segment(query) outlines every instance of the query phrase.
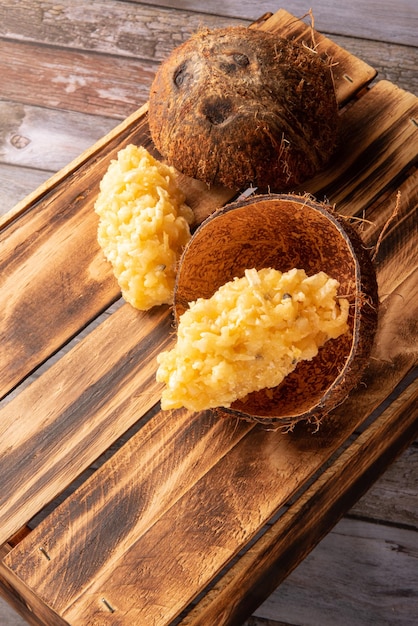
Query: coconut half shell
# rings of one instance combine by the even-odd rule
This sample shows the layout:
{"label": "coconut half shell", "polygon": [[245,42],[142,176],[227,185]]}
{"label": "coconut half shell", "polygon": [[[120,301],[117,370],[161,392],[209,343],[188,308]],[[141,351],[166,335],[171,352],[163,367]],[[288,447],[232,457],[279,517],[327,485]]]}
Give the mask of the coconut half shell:
{"label": "coconut half shell", "polygon": [[245,269],[271,267],[285,272],[293,268],[304,269],[309,276],[322,270],[340,282],[339,295],[350,301],[349,331],[337,339],[329,340],[312,361],[303,361],[278,387],[249,394],[246,399],[234,402],[229,409],[222,410],[248,420],[264,423],[281,423],[289,426],[301,420],[317,422],[344,399],[359,382],[369,358],[377,325],[378,297],[375,271],[369,255],[358,234],[350,224],[325,205],[309,198],[296,195],[261,195],[230,204],[212,214],[196,231],[183,253],[178,270],[174,298],[174,310],[176,322],[191,302],[200,297],[209,298],[222,285],[235,277],[243,277]]}

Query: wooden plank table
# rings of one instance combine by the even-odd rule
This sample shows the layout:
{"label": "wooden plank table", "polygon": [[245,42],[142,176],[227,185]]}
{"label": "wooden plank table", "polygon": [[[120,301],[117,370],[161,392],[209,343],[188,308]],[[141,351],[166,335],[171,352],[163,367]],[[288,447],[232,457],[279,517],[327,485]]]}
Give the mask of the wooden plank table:
{"label": "wooden plank table", "polygon": [[[158,407],[160,388],[155,382],[155,355],[173,342],[171,314],[167,306],[143,315],[120,301],[118,288],[95,240],[97,223],[93,208],[99,181],[116,151],[131,141],[151,148],[144,105],[1,218],[2,308],[0,358],[2,405],[0,409],[0,509],[1,581],[7,596],[33,624],[241,624],[322,538],[386,467],[417,436],[416,380],[386,401],[416,364],[417,262],[417,97],[385,80],[367,89],[376,71],[330,39],[316,34],[316,42],[338,62],[335,76],[343,123],[341,149],[333,165],[302,189],[334,203],[341,214],[360,220],[365,241],[376,251],[381,307],[378,338],[362,385],[331,415],[316,434],[300,425],[291,433],[267,430],[242,422],[221,420],[210,412],[193,415],[186,411],[161,412]],[[208,190],[194,181],[178,177],[199,221],[233,196],[228,189]],[[282,10],[255,26],[297,38],[310,38],[311,28]],[[64,492],[61,505],[43,513]],[[38,374],[29,386],[25,382],[35,370]],[[13,140],[23,146],[23,135]]]}

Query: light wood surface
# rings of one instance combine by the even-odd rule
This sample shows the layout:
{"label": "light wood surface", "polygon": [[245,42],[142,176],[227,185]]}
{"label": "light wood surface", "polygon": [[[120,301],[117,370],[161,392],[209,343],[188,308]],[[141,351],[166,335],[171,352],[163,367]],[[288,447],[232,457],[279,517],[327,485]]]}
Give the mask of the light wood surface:
{"label": "light wood surface", "polygon": [[[315,23],[341,64],[336,83],[341,105],[352,99],[344,113],[344,150],[330,170],[310,182],[309,191],[336,203],[340,213],[368,218],[363,227],[365,240],[373,247],[401,192],[400,218],[385,234],[377,258],[382,306],[379,341],[362,387],[316,436],[299,429],[290,441],[280,432],[261,432],[246,423],[231,424],[203,414],[191,420],[187,412],[146,414],[159,398],[154,378],[156,352],[173,340],[169,310],[142,315],[123,305],[101,313],[118,298],[118,290],[94,240],[93,193],[111,155],[132,137],[149,146],[143,108],[157,63],[197,26],[248,22],[277,7],[272,3],[212,3],[165,3],[91,2],[87,10],[84,2],[6,2],[1,7],[0,184],[3,194],[2,284],[2,315],[1,386],[6,397],[0,409],[1,476],[5,486],[0,507],[2,544],[35,516],[34,530],[5,557],[3,574],[37,610],[42,623],[119,623],[121,612],[129,624],[149,622],[130,605],[132,597],[147,605],[147,620],[170,619],[185,607],[184,586],[202,589],[275,512],[296,502],[272,524],[182,624],[241,623],[253,611],[250,623],[325,624],[412,624],[417,606],[417,449],[414,443],[356,505],[357,498],[386,467],[384,461],[408,444],[416,431],[416,400],[412,385],[362,434],[361,419],[380,404],[416,363],[416,259],[418,188],[416,174],[417,92],[416,3],[357,3],[329,8],[326,2],[313,3]],[[231,196],[224,190],[202,195],[201,187],[180,179],[200,220]],[[109,457],[109,447],[144,414],[143,426],[103,465],[94,460]],[[374,66],[387,78],[357,99],[352,96],[374,77]],[[74,495],[59,496],[84,470],[90,477]],[[92,325],[50,363],[40,365],[91,321]],[[325,538],[285,581],[281,582],[311,549],[312,533]],[[271,28],[304,28],[283,18],[266,23]],[[298,16],[307,11],[296,1],[285,7]],[[44,508],[58,497],[64,501],[60,509]],[[228,526],[221,525],[220,507],[227,512]],[[349,514],[331,530],[334,522],[353,504]],[[168,446],[182,453],[181,460],[165,451]],[[131,577],[140,564],[146,578]],[[282,571],[277,572],[277,554],[284,560]],[[35,369],[27,384],[12,390]],[[216,485],[226,486],[221,500]],[[305,511],[306,524],[296,524]],[[158,575],[162,562],[167,573]]]}

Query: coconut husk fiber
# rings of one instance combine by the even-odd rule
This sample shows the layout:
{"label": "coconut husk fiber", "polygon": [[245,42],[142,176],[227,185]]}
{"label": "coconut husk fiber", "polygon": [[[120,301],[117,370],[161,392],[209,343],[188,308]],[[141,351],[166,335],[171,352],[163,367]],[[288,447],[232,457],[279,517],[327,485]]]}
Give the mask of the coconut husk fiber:
{"label": "coconut husk fiber", "polygon": [[212,30],[201,30],[173,51],[158,69],[150,91],[149,106],[149,125],[154,144],[164,158],[183,174],[213,185],[222,185],[235,189],[250,185],[272,191],[288,191],[326,166],[336,146],[338,131],[338,112],[330,61],[320,57],[315,50],[267,32],[240,27],[229,27]]}

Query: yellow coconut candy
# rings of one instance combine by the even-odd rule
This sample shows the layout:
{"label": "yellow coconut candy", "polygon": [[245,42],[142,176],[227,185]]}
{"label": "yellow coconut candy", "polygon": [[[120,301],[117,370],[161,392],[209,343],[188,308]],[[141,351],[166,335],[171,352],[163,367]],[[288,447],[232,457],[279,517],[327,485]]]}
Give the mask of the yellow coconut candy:
{"label": "yellow coconut candy", "polygon": [[339,282],[321,271],[309,277],[303,269],[293,269],[284,273],[272,268],[248,269],[242,278],[237,278],[223,285],[209,299],[199,298],[179,317],[176,346],[170,351],[162,352],[158,357],[157,381],[165,383],[161,403],[162,409],[186,408],[197,411],[217,407],[229,407],[235,400],[244,398],[250,392],[278,386],[288,374],[294,370],[300,361],[312,359],[324,343],[346,332],[349,304],[346,299],[337,297]]}
{"label": "yellow coconut candy", "polygon": [[117,159],[112,161],[100,184],[100,191],[94,208],[100,218],[98,228],[98,241],[112,267],[124,299],[137,309],[146,310],[156,305],[172,303],[177,262],[184,247],[190,238],[190,225],[194,218],[192,210],[185,203],[185,196],[177,186],[174,175],[174,169],[158,161],[144,147],[131,144],[118,152]]}

